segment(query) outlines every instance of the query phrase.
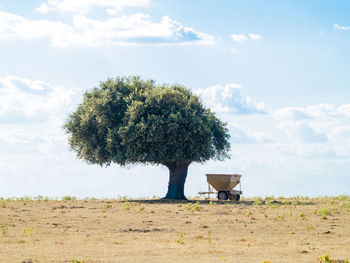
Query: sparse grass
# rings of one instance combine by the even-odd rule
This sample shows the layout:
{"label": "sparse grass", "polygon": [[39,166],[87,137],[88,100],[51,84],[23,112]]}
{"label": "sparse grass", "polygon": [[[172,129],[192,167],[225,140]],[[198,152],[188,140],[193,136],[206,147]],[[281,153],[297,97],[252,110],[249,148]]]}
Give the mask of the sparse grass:
{"label": "sparse grass", "polygon": [[62,199],[64,201],[72,201],[73,199],[73,201],[78,199],[74,196],[72,196],[66,195],[68,196],[63,196]]}
{"label": "sparse grass", "polygon": [[192,213],[196,211],[201,211],[202,209],[202,207],[198,201],[196,203],[192,204],[193,203],[189,203],[185,206],[185,210],[189,212],[193,212]]}
{"label": "sparse grass", "polygon": [[212,244],[212,231],[210,230],[208,230],[208,241],[211,246]]}
{"label": "sparse grass", "polygon": [[22,231],[22,235],[28,238],[29,237],[31,237],[33,232],[33,227],[31,226],[27,228],[25,227],[23,227]]}
{"label": "sparse grass", "polygon": [[[183,262],[193,259],[203,262],[261,262],[265,257],[272,262],[280,262],[282,254],[287,255],[294,250],[293,257],[285,258],[282,262],[318,262],[319,256],[326,252],[330,255],[337,255],[337,259],[328,257],[329,262],[349,263],[348,259],[341,259],[350,255],[350,247],[346,246],[350,232],[350,225],[345,223],[350,220],[350,214],[346,212],[350,205],[350,201],[347,196],[307,198],[285,198],[269,196],[262,198],[247,198],[241,202],[221,202],[214,199],[208,201],[191,199],[189,203],[140,200],[125,201],[114,199],[105,200],[88,198],[77,200],[49,199],[51,202],[45,202],[45,197],[37,196],[33,198],[24,197],[22,198],[0,199],[0,203],[6,203],[0,210],[0,262],[23,262],[23,255],[34,255],[42,262],[56,262],[58,258],[63,262],[140,262],[146,258],[151,262],[160,263],[166,261],[170,263]],[[55,250],[48,254],[48,246],[55,246]],[[113,251],[102,255],[99,251]],[[233,247],[237,248],[236,253],[231,252]],[[253,204],[260,200],[263,204]],[[320,220],[324,216],[330,220]]]}
{"label": "sparse grass", "polygon": [[131,203],[129,202],[124,202],[124,210],[130,210],[131,208]]}
{"label": "sparse grass", "polygon": [[216,206],[217,204],[217,202],[213,202],[211,199],[209,202],[209,206]]}
{"label": "sparse grass", "polygon": [[102,210],[102,212],[106,212],[108,209],[112,208],[112,205],[108,204],[107,205],[106,204]]}
{"label": "sparse grass", "polygon": [[6,237],[8,233],[8,228],[7,224],[2,224],[4,225],[0,225],[0,229],[3,237]]}
{"label": "sparse grass", "polygon": [[323,207],[316,211],[317,214],[321,216],[322,219],[327,219],[330,214],[331,216],[331,210],[327,207]]}
{"label": "sparse grass", "polygon": [[177,235],[178,235],[178,239],[175,241],[179,244],[184,244],[184,239],[185,233],[181,231],[182,232],[178,232]]}
{"label": "sparse grass", "polygon": [[308,218],[302,213],[298,216],[300,217],[304,220],[308,220]]}

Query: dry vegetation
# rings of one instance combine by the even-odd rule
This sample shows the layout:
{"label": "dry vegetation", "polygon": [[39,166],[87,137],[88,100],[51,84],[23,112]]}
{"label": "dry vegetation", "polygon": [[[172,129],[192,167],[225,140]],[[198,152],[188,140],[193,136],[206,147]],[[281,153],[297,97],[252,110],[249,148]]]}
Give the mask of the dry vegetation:
{"label": "dry vegetation", "polygon": [[247,199],[237,202],[230,201],[222,202],[193,199],[191,203],[183,202],[170,203],[160,200],[77,200],[71,197],[66,197],[61,200],[51,200],[40,197],[0,200],[0,262],[70,262],[74,263],[103,262],[269,262],[348,262],[346,258],[350,256],[350,197],[345,195],[337,197],[305,198],[301,197],[285,199],[275,197]]}

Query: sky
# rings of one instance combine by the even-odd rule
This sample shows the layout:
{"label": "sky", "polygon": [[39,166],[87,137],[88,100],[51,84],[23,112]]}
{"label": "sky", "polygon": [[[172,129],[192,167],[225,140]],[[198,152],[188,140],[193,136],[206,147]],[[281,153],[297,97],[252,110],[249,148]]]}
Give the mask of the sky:
{"label": "sky", "polygon": [[0,197],[45,195],[53,198],[68,195],[80,197],[114,198],[119,196],[140,197],[164,196],[167,190],[168,172],[166,167],[140,165],[127,167],[90,165],[76,158],[75,153],[70,150],[62,126],[66,118],[81,102],[83,93],[109,78],[120,76],[138,75],[145,79],[153,79],[159,83],[182,84],[200,96],[204,104],[215,112],[218,117],[228,123],[231,147],[230,159],[190,165],[184,193],[191,197],[207,189],[205,173],[237,173],[242,175],[242,189],[245,196],[310,196],[350,194],[350,21],[350,2],[346,0],[234,1],[194,0],[190,1],[152,0],[0,0]]}

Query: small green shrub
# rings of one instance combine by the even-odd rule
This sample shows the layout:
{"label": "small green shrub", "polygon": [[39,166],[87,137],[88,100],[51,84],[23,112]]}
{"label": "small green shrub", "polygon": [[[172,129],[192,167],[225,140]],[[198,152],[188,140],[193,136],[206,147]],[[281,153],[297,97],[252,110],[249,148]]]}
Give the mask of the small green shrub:
{"label": "small green shrub", "polygon": [[342,194],[344,195],[339,195],[338,199],[343,201],[350,200],[350,196],[346,194]]}
{"label": "small green shrub", "polygon": [[255,200],[254,203],[254,205],[258,205],[259,206],[263,205],[263,200]]}
{"label": "small green shrub", "polygon": [[106,212],[109,208],[112,208],[112,205],[108,204],[107,205],[106,204],[102,210],[102,212]]}
{"label": "small green shrub", "polygon": [[63,196],[62,199],[64,201],[71,201],[72,199],[72,201],[77,199],[75,198],[77,197],[66,195],[68,196]]}
{"label": "small green shrub", "polygon": [[295,207],[300,203],[298,201],[294,201],[290,204],[294,207]]}
{"label": "small green shrub", "polygon": [[193,204],[191,203],[189,203],[184,207],[186,211],[190,212],[201,211],[202,209],[202,207],[199,202],[197,202]]}
{"label": "small green shrub", "polygon": [[8,227],[5,223],[4,225],[1,225],[0,227],[2,235],[3,236],[7,236],[8,232]]}
{"label": "small green shrub", "polygon": [[217,205],[217,203],[210,200],[209,202],[209,206],[213,206]]}
{"label": "small green shrub", "polygon": [[140,212],[141,211],[144,211],[145,210],[144,206],[143,206],[139,207]]}
{"label": "small green shrub", "polygon": [[327,207],[323,207],[325,208],[320,208],[316,213],[322,217],[322,219],[327,219],[328,216],[331,215],[331,212],[329,208]]}
{"label": "small green shrub", "polygon": [[45,198],[41,195],[39,195],[35,197],[34,196],[34,200],[39,201],[41,201]]}
{"label": "small green shrub", "polygon": [[349,209],[350,207],[350,201],[344,201],[340,203],[339,206],[344,209]]}
{"label": "small green shrub", "polygon": [[179,244],[184,244],[184,237],[185,233],[183,232],[179,232],[177,233],[178,237],[177,242]]}
{"label": "small green shrub", "polygon": [[331,261],[328,255],[325,255],[318,258],[319,263],[330,263]]}
{"label": "small green shrub", "polygon": [[208,241],[211,246],[212,243],[212,231],[210,230],[208,230]]}
{"label": "small green shrub", "polygon": [[22,234],[26,237],[31,237],[33,232],[33,227],[31,226],[27,228],[25,227],[23,227]]}
{"label": "small green shrub", "polygon": [[196,202],[193,206],[192,210],[195,211],[201,211],[202,209],[202,205],[201,207],[199,202]]}
{"label": "small green shrub", "polygon": [[298,216],[300,217],[304,220],[308,220],[308,218],[302,213]]}
{"label": "small green shrub", "polygon": [[124,210],[130,210],[131,208],[131,203],[129,202],[125,202],[124,205]]}

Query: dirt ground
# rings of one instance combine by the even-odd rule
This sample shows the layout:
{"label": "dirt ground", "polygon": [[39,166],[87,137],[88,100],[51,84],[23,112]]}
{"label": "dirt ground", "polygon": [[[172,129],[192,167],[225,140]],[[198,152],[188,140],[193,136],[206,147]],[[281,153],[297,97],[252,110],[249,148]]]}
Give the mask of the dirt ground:
{"label": "dirt ground", "polygon": [[[285,198],[247,199],[239,202],[229,201],[221,202],[200,199],[189,202],[167,202],[160,200],[44,200],[40,198],[36,200],[24,199],[0,200],[0,262],[8,263],[67,262],[78,263],[101,262],[260,262],[347,262],[345,258],[350,257],[350,196],[341,196],[330,198]],[[331,261],[318,259],[328,254]]]}

